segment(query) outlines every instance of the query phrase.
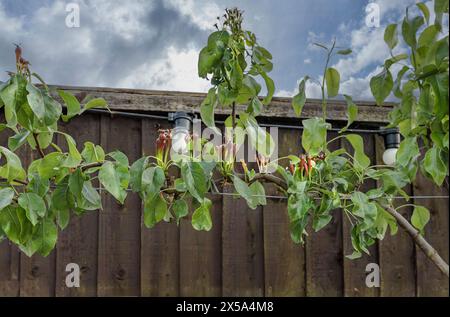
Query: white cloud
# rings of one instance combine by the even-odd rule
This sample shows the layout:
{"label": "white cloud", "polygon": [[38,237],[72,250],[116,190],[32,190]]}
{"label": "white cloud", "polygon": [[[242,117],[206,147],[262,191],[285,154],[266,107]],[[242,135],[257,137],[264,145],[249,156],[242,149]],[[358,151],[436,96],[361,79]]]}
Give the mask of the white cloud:
{"label": "white cloud", "polygon": [[168,0],[167,3],[168,5],[177,10],[183,15],[189,17],[193,23],[195,23],[200,29],[205,30],[212,30],[217,17],[221,15],[223,10],[215,3],[211,1],[204,1],[182,0]]}
{"label": "white cloud", "polygon": [[172,46],[168,48],[166,56],[156,61],[149,62],[142,65],[131,74],[118,83],[120,87],[143,88],[150,88],[160,90],[168,90],[202,92],[206,92],[210,86],[209,81],[199,78],[197,74],[197,64],[198,54],[197,50],[193,48],[185,50],[177,50]]}
{"label": "white cloud", "polygon": [[311,59],[309,58],[305,58],[307,59],[304,59],[303,63],[304,61],[304,64],[311,64]]}

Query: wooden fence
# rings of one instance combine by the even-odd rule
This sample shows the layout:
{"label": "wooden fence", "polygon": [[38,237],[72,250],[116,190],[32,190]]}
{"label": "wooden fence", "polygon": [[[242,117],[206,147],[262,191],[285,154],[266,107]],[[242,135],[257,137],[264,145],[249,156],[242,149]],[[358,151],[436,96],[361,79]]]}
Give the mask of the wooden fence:
{"label": "wooden fence", "polygon": [[[352,252],[348,223],[339,210],[335,212],[332,223],[318,233],[309,232],[305,246],[294,245],[289,235],[286,201],[278,199],[268,199],[267,205],[250,211],[244,200],[225,195],[212,195],[213,207],[213,229],[209,232],[198,232],[192,229],[189,219],[182,220],[180,225],[160,223],[153,230],[143,227],[141,201],[136,195],[130,194],[123,207],[103,193],[103,210],[79,217],[73,216],[68,227],[60,234],[56,249],[46,258],[39,256],[27,257],[6,241],[0,242],[0,296],[276,296],[449,296],[449,280],[433,266],[400,228],[397,236],[389,236],[371,248],[371,255],[352,261],[344,257]],[[59,127],[74,136],[80,148],[87,140],[100,144],[108,151],[118,149],[126,153],[132,161],[155,152],[156,131],[158,127],[170,127],[167,121],[144,118],[140,119],[92,113],[87,113]],[[162,113],[176,110],[197,111],[204,94],[89,88],[67,88],[82,98],[87,94],[106,98],[112,109],[146,113]],[[426,230],[426,238],[448,262],[449,244],[448,199],[422,199],[415,201],[430,209],[432,216]],[[270,107],[260,118],[274,123],[289,123],[299,125],[299,120],[291,121],[285,118],[294,118],[288,98],[275,98]],[[301,129],[279,129],[278,143],[280,156],[299,152],[301,147]],[[376,126],[385,122],[387,109],[360,102],[359,127]],[[438,188],[420,176],[416,183],[406,189],[410,195],[448,195],[448,187]],[[365,149],[373,162],[378,161],[384,150],[382,140],[375,134],[363,133]],[[381,288],[369,288],[365,286],[366,265],[373,262],[379,264],[381,271]],[[72,262],[79,264],[81,271],[81,284],[79,288],[67,288],[65,284],[66,265]],[[329,107],[329,118],[338,122],[346,120],[345,105],[334,101]],[[305,107],[304,116],[320,114],[318,102],[311,99]],[[7,136],[4,131],[0,135],[0,144],[7,144]],[[32,154],[20,149],[28,162]],[[408,217],[412,211],[402,207],[402,213]],[[218,109],[222,113],[227,113],[228,109]]]}

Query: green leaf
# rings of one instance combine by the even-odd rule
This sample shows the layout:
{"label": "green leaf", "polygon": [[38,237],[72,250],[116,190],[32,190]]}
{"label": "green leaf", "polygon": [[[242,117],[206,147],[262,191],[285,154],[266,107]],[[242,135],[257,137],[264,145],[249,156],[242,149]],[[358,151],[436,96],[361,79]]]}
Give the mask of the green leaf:
{"label": "green leaf", "polygon": [[198,76],[205,79],[208,73],[212,73],[215,66],[220,60],[222,58],[222,54],[220,51],[216,50],[212,50],[208,47],[204,47],[200,52],[199,54],[198,67]]}
{"label": "green leaf", "polygon": [[27,99],[30,107],[38,119],[43,120],[45,115],[45,108],[43,95],[41,91],[32,84],[28,83],[26,87],[27,92],[28,91]]}
{"label": "green leaf", "polygon": [[449,1],[447,0],[435,0],[434,3],[434,9],[435,13],[449,13]]}
{"label": "green leaf", "polygon": [[257,182],[252,183],[250,186],[238,177],[239,176],[233,175],[233,181],[234,187],[236,191],[241,197],[245,199],[250,209],[256,209],[258,205],[266,205],[265,192],[264,188],[261,183]]}
{"label": "green leaf", "polygon": [[90,180],[88,180],[83,182],[82,189],[82,196],[88,203],[89,204],[84,203],[80,206],[81,208],[89,210],[102,209],[101,199],[100,195],[97,191],[93,186]]}
{"label": "green leaf", "polygon": [[15,179],[20,180],[25,180],[26,175],[25,171],[22,167],[20,158],[15,154],[8,149],[4,147],[0,146],[0,154],[4,155],[6,159],[6,164],[0,167],[0,177],[7,179],[8,183]]}
{"label": "green leaf", "polygon": [[347,95],[344,95],[345,99],[347,103],[347,113],[348,121],[346,127],[340,130],[340,134],[341,133],[347,130],[350,125],[357,119],[358,113],[358,109],[357,105],[353,102],[352,97]]}
{"label": "green leaf", "polygon": [[270,157],[273,152],[275,145],[274,141],[269,133],[267,133],[265,129],[261,128],[258,123],[254,117],[246,113],[241,113],[239,117],[244,126],[251,144],[258,152],[268,157]]}
{"label": "green leaf", "polygon": [[142,172],[141,184],[142,188],[145,192],[149,194],[154,195],[160,192],[161,187],[164,185],[165,179],[164,171],[158,166],[152,166],[146,169],[145,169],[143,173]]}
{"label": "green leaf", "polygon": [[275,91],[275,85],[273,80],[264,72],[262,72],[261,75],[263,78],[267,89],[267,93],[266,97],[262,100],[262,104],[265,105],[271,104],[270,103],[271,101],[274,93]]}
{"label": "green leaf", "polygon": [[424,229],[425,225],[429,222],[430,218],[430,213],[427,208],[426,208],[422,206],[415,206],[413,212],[411,219],[411,221],[412,225],[420,231],[423,236],[424,232]]}
{"label": "green leaf", "polygon": [[299,118],[300,116],[306,101],[306,95],[305,91],[306,85],[307,80],[308,82],[309,76],[305,76],[301,81],[299,85],[299,90],[298,94],[295,95],[292,100],[292,104],[294,111]]}
{"label": "green leaf", "polygon": [[142,175],[147,166],[148,162],[148,157],[143,157],[133,163],[130,168],[130,186],[132,191],[134,192],[138,192],[142,191]]}
{"label": "green leaf", "polygon": [[158,223],[163,220],[166,214],[167,210],[167,203],[164,199],[158,192],[154,194],[148,195],[144,203],[144,223],[147,228],[152,228]]}
{"label": "green leaf", "polygon": [[60,103],[55,100],[44,91],[43,94],[44,106],[45,110],[44,119],[44,124],[48,126],[50,126],[56,123],[61,115],[62,111],[62,107]]}
{"label": "green leaf", "polygon": [[207,231],[211,230],[212,226],[212,222],[211,218],[210,209],[212,205],[212,201],[205,197],[199,207],[195,210],[192,216],[192,225],[195,230],[203,230]]}
{"label": "green leaf", "polygon": [[183,179],[190,194],[200,202],[203,202],[204,196],[208,189],[206,177],[201,164],[198,162],[183,162],[181,166],[181,175]]}
{"label": "green leaf", "polygon": [[67,114],[62,116],[63,121],[66,122],[72,118],[80,113],[81,107],[80,103],[74,95],[68,92],[62,90],[58,90],[59,95],[63,100],[66,105],[67,109]]}
{"label": "green leaf", "polygon": [[11,242],[19,245],[26,242],[30,238],[32,230],[32,226],[30,222],[26,219],[25,211],[20,207],[7,206],[0,211],[0,225],[3,231]]}
{"label": "green leaf", "polygon": [[54,248],[56,244],[57,238],[57,226],[52,220],[48,218],[44,218],[37,226],[37,231],[33,235],[31,242],[32,248],[34,250],[44,257],[48,256]]}
{"label": "green leaf", "polygon": [[418,42],[418,46],[421,47],[426,47],[431,45],[436,39],[439,33],[439,29],[434,25],[432,25],[423,30],[419,37]]}
{"label": "green leaf", "polygon": [[339,90],[340,80],[340,76],[339,72],[335,69],[331,67],[328,67],[325,74],[325,78],[326,84],[328,97],[334,97],[338,94]]}
{"label": "green leaf", "polygon": [[402,33],[404,40],[410,47],[415,49],[417,45],[416,32],[417,34],[418,29],[422,26],[424,22],[424,18],[420,16],[417,16],[410,20],[406,17],[403,19],[402,26]]}
{"label": "green leaf", "polygon": [[81,156],[82,156],[86,163],[103,162],[105,159],[105,155],[104,151],[101,146],[97,145],[95,145],[91,142],[85,142],[83,151],[81,152]]}
{"label": "green leaf", "polygon": [[37,164],[37,170],[41,178],[46,178],[48,179],[59,174],[62,170],[61,165],[64,159],[64,155],[61,153],[57,152],[54,152],[47,154],[44,158],[34,162]]}
{"label": "green leaf", "polygon": [[290,222],[290,233],[292,240],[296,243],[303,243],[303,236],[309,219],[308,215],[308,211],[314,207],[314,204],[310,197],[304,194],[298,195],[290,195],[288,199],[288,214]]}
{"label": "green leaf", "polygon": [[419,8],[423,15],[427,24],[429,23],[430,16],[430,12],[425,2],[421,2],[423,3],[418,3],[415,5]]}
{"label": "green leaf", "polygon": [[340,55],[348,55],[352,53],[352,50],[350,49],[345,49],[341,50],[338,50],[336,53]]}
{"label": "green leaf", "polygon": [[398,43],[397,26],[397,24],[391,24],[387,26],[384,33],[384,40],[387,45],[391,51]]}
{"label": "green leaf", "polygon": [[60,132],[62,134],[63,134],[66,140],[69,150],[68,156],[64,161],[62,165],[65,167],[76,167],[81,163],[82,157],[77,148],[75,140],[68,134]]}
{"label": "green leaf", "polygon": [[30,135],[30,131],[24,129],[22,130],[13,136],[9,137],[8,142],[8,147],[11,151],[15,151],[16,150],[26,142],[29,135]]}
{"label": "green leaf", "polygon": [[416,137],[412,137],[408,137],[403,140],[400,144],[399,148],[396,155],[396,161],[400,166],[404,167],[408,166],[410,162],[416,160],[420,153]]}
{"label": "green leaf", "polygon": [[344,136],[349,141],[352,146],[354,150],[354,167],[360,170],[369,167],[370,163],[370,159],[364,152],[364,145],[362,137],[359,135],[353,134],[349,134]]}
{"label": "green leaf", "polygon": [[123,204],[126,197],[126,191],[122,188],[121,183],[121,178],[118,171],[115,168],[113,163],[107,160],[100,169],[98,177],[101,183],[109,193],[115,197],[119,202]]}
{"label": "green leaf", "polygon": [[367,195],[361,192],[355,191],[357,192],[352,193],[351,197],[351,201],[352,201],[354,205],[352,209],[352,213],[357,216],[363,219],[364,223],[361,223],[361,230],[366,230],[374,225],[377,217],[377,205],[373,202],[369,202]]}
{"label": "green leaf", "polygon": [[38,217],[44,217],[47,209],[44,200],[40,196],[34,193],[20,193],[18,200],[19,205],[26,211],[26,215],[34,227],[38,222]]}
{"label": "green leaf", "polygon": [[174,213],[178,224],[180,219],[188,215],[189,209],[187,204],[185,200],[181,199],[178,199],[173,203],[172,208],[172,209]]}
{"label": "green leaf", "polygon": [[14,191],[12,188],[8,187],[6,188],[4,188],[0,189],[0,210],[11,204],[14,196]]}
{"label": "green leaf", "polygon": [[443,151],[436,146],[434,146],[426,152],[423,162],[423,166],[426,172],[430,174],[433,180],[437,185],[441,186],[446,176],[448,169],[443,159]]}
{"label": "green leaf", "polygon": [[390,58],[385,61],[385,68],[388,69],[394,64],[402,60],[404,60],[408,58],[409,57],[408,54],[399,54]]}
{"label": "green leaf", "polygon": [[57,209],[56,212],[56,220],[59,227],[63,230],[68,226],[70,219],[70,210],[68,209]]}
{"label": "green leaf", "polygon": [[213,127],[215,126],[214,119],[214,110],[217,104],[216,92],[215,88],[210,88],[206,97],[201,104],[200,108],[200,112],[202,120],[208,127]]}
{"label": "green leaf", "polygon": [[321,152],[325,148],[327,140],[327,130],[330,126],[321,118],[316,117],[308,119],[302,121],[303,128],[302,139],[302,145],[305,151],[311,156],[315,156]]}
{"label": "green leaf", "polygon": [[261,101],[260,101],[258,97],[253,97],[247,109],[247,113],[251,114],[253,116],[258,116],[262,111],[263,105]]}
{"label": "green leaf", "polygon": [[391,72],[387,69],[383,69],[383,71],[377,75],[371,78],[370,85],[371,91],[376,101],[377,105],[382,105],[384,101],[389,95],[393,87],[393,80]]}
{"label": "green leaf", "polygon": [[92,99],[86,103],[80,113],[80,114],[87,110],[94,108],[107,108],[108,110],[108,105],[105,99],[101,98],[96,98]]}

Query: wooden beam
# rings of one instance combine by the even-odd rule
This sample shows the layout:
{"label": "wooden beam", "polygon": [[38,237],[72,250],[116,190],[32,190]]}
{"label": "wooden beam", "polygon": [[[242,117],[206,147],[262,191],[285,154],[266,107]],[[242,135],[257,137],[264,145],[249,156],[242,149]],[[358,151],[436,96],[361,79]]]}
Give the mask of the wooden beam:
{"label": "wooden beam", "polygon": [[[79,99],[83,99],[89,95],[93,97],[101,97],[105,99],[112,110],[120,110],[146,112],[163,112],[184,111],[192,113],[199,113],[201,103],[207,94],[202,93],[148,90],[89,87],[55,86],[49,86],[55,88],[66,90],[76,95]],[[393,104],[385,104],[385,106],[376,106],[374,102],[369,102],[361,101],[355,103],[359,106],[357,122],[376,123],[388,123],[387,113],[392,109]],[[284,118],[296,118],[296,117],[291,105],[291,98],[281,97],[274,97],[270,105],[265,108],[259,117]],[[347,106],[345,101],[339,100],[329,100],[328,105],[327,117],[329,120],[342,121],[347,121]],[[302,118],[308,118],[316,116],[321,116],[321,101],[316,99],[307,99],[302,114]],[[231,107],[218,107],[215,114],[226,115],[231,113]],[[238,112],[246,109],[246,105],[239,105]]]}

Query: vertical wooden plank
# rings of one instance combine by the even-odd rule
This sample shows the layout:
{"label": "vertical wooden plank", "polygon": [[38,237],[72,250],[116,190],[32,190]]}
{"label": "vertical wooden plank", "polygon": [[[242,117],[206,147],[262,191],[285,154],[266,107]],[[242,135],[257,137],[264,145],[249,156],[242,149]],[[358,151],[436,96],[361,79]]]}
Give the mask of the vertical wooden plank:
{"label": "vertical wooden plank", "polygon": [[[56,269],[56,296],[95,296],[97,293],[97,283],[98,221],[98,214],[103,211],[94,210],[88,212],[82,216],[78,216],[72,213],[69,225],[59,235],[57,246]],[[64,124],[60,126],[60,130],[69,133],[75,140],[80,153],[84,146],[84,142],[89,141],[99,145],[100,139],[100,116],[86,114],[81,117],[76,117],[71,120],[69,124]],[[75,263],[79,265],[80,269],[80,287],[68,288],[65,283],[66,273],[65,268],[68,263]],[[60,137],[60,146],[67,150],[65,139]],[[94,182],[94,186],[98,186],[98,182]]]}
{"label": "vertical wooden plank", "polygon": [[[141,294],[144,296],[179,296],[179,229],[175,224],[171,223],[161,222],[151,229],[142,228],[141,237]],[[156,121],[147,119],[142,119],[142,148],[145,156],[156,154],[156,147],[157,131],[160,125]],[[168,122],[161,123],[161,128],[169,128]]]}
{"label": "vertical wooden plank", "polygon": [[193,210],[191,206],[191,212],[187,218],[182,220],[180,226],[180,296],[221,296],[221,250],[222,220],[222,196],[218,195],[207,195],[213,204],[211,212],[213,227],[209,232],[201,231],[197,231],[192,227],[191,218]]}
{"label": "vertical wooden plank", "polygon": [[[289,228],[289,220],[287,210],[287,200],[273,199],[267,198],[267,205],[263,207],[264,231],[264,252],[265,274],[265,296],[304,296],[306,283],[305,280],[305,249],[301,246],[294,243],[290,237]],[[281,157],[297,153],[300,146],[300,130],[294,130],[278,129],[278,155]],[[276,196],[280,194],[272,184],[267,184],[266,189],[266,195]]]}
{"label": "vertical wooden plank", "polygon": [[[51,296],[55,296],[55,292],[56,272],[55,273],[56,255],[57,251],[56,247],[46,258],[36,254],[31,257],[27,257],[24,253],[21,253],[20,268],[20,296],[28,297],[31,296],[43,296],[47,297]],[[27,150],[21,148],[21,150],[26,152],[26,158],[23,161],[26,168],[33,160],[40,159],[39,153],[28,148]],[[44,150],[45,154],[51,151]],[[56,141],[56,135],[53,140]]]}
{"label": "vertical wooden plank", "polygon": [[222,262],[222,296],[264,296],[264,257],[262,207],[251,210],[247,205],[245,199],[233,197],[234,188],[229,185],[224,185],[223,191],[226,195],[223,198],[223,220],[222,241],[223,245]]}
{"label": "vertical wooden plank", "polygon": [[[415,249],[414,244],[410,236],[400,228],[394,237],[387,233],[382,241],[379,242],[379,263],[381,274],[381,281],[380,296],[415,296],[416,281],[415,266]],[[382,155],[384,151],[384,143],[382,137],[375,135],[376,145],[376,154],[378,164],[384,164],[382,161]],[[402,208],[398,211],[407,219],[410,219],[412,208]],[[411,194],[411,187],[408,186],[404,189],[406,193]],[[397,200],[395,205],[400,205],[404,204],[404,200]]]}
{"label": "vertical wooden plank", "polygon": [[[379,288],[374,287],[370,288],[365,285],[366,273],[365,269],[367,264],[372,263],[378,264],[378,247],[376,243],[369,248],[370,255],[364,254],[361,258],[352,260],[345,257],[352,253],[353,249],[351,241],[351,232],[352,226],[347,218],[343,213],[343,231],[344,269],[344,296],[354,297],[359,296],[368,297],[379,296]],[[362,135],[364,143],[364,150],[366,154],[371,160],[371,164],[376,164],[374,135],[367,134]],[[370,179],[361,186],[360,191],[365,192],[377,186],[376,182]],[[351,146],[344,138],[342,141],[344,147],[352,154]]]}
{"label": "vertical wooden plank", "polygon": [[[306,260],[307,296],[343,296],[343,253],[342,230],[342,210],[334,210],[332,219],[329,224],[318,232],[313,232],[312,227],[307,230],[311,233],[306,238]],[[336,133],[330,133],[328,137],[330,139],[336,137]],[[338,146],[339,144],[334,143],[329,146]]]}
{"label": "vertical wooden plank", "polygon": [[[112,196],[104,192],[102,196],[104,209],[99,215],[98,274],[98,285],[97,291],[99,296],[135,296],[140,295],[140,240],[141,218],[141,201],[137,195],[129,193],[124,205],[120,205]],[[135,119],[121,117],[109,118],[104,115],[101,119],[101,143],[107,153],[116,149],[126,153],[131,163],[138,159],[141,153],[141,122]]]}
{"label": "vertical wooden plank", "polygon": [[[0,297],[11,296],[19,296],[20,285],[19,280],[20,256],[19,251],[16,246],[11,243],[5,239],[5,240],[0,242]],[[8,143],[8,138],[11,134],[9,129],[0,132],[0,145],[6,147]],[[4,113],[1,109],[0,116],[0,122],[5,122]],[[1,162],[2,166],[5,162],[4,159],[2,157]]]}
{"label": "vertical wooden plank", "polygon": [[[430,212],[430,221],[425,228],[425,238],[437,251],[448,264],[449,258],[449,199],[427,198],[429,199],[416,199],[413,203],[426,207]],[[419,248],[416,248],[417,252],[417,296],[449,296],[449,280],[424,254]],[[414,196],[448,196],[449,192],[447,186],[437,186],[428,179],[419,173],[413,187]]]}

